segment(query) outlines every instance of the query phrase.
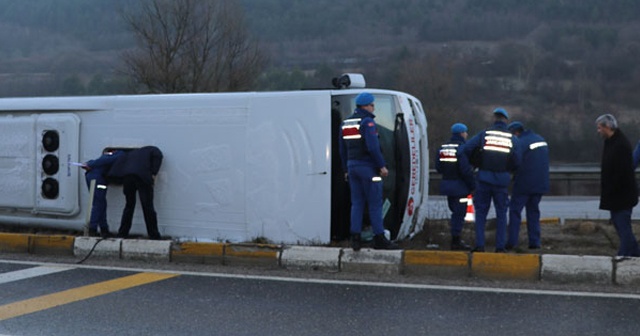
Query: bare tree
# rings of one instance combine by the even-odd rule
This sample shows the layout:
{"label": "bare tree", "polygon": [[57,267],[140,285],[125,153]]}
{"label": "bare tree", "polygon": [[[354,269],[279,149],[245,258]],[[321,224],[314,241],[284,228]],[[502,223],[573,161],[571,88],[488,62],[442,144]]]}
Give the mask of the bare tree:
{"label": "bare tree", "polygon": [[262,53],[258,43],[250,38],[242,10],[235,0],[140,0],[138,8],[123,11],[123,17],[138,41],[138,49],[123,53],[123,59],[127,67],[126,71],[136,83],[143,86],[149,92],[175,93],[184,92],[213,92],[240,91],[250,89],[266,63],[266,56]]}

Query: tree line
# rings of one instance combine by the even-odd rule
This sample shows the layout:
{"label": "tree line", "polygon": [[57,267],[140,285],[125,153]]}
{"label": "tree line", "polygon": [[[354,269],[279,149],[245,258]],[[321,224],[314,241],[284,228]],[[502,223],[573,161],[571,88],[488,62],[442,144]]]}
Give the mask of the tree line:
{"label": "tree line", "polygon": [[[630,139],[639,138],[637,113],[640,101],[636,93],[640,85],[640,67],[636,61],[640,52],[640,2],[632,0],[549,0],[527,1],[493,0],[354,0],[341,1],[243,0],[186,2],[195,3],[236,4],[240,10],[232,15],[211,18],[210,23],[224,23],[227,18],[241,18],[209,31],[212,36],[228,36],[240,32],[250,43],[235,46],[252,46],[258,71],[238,73],[238,77],[216,82],[185,71],[185,66],[224,70],[244,68],[243,64],[233,62],[209,63],[202,60],[226,60],[239,49],[206,47],[194,39],[176,40],[172,47],[192,45],[180,54],[153,53],[158,58],[145,68],[139,58],[145,35],[149,42],[180,35],[171,32],[153,36],[158,30],[135,29],[131,6],[137,6],[143,16],[145,1],[103,0],[38,0],[22,1],[0,0],[0,77],[0,96],[125,94],[133,92],[271,90],[328,87],[331,78],[343,72],[359,71],[365,74],[369,86],[402,90],[419,97],[428,113],[430,145],[433,149],[448,137],[448,125],[458,121],[468,123],[472,133],[486,127],[493,106],[504,106],[515,117],[548,138],[553,162],[596,162],[600,141],[595,135],[593,123],[597,115],[608,111],[618,116]],[[170,77],[174,82],[166,88],[153,83]],[[193,32],[197,26],[184,24],[182,28]],[[154,69],[155,77],[144,73],[144,69]],[[171,4],[176,2],[161,0],[157,3]],[[198,87],[194,83],[210,83]]]}

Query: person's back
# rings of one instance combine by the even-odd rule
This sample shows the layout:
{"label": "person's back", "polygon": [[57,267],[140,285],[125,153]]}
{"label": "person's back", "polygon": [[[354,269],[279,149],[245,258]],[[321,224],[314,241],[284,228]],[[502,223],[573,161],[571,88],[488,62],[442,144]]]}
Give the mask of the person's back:
{"label": "person's back", "polygon": [[465,155],[459,155],[458,150],[465,142],[468,130],[467,126],[461,123],[457,123],[451,126],[452,135],[449,141],[443,144],[438,152],[436,152],[435,165],[436,170],[443,175],[440,184],[440,194],[447,196],[447,200],[448,206],[451,212],[450,224],[451,240],[451,250],[467,250],[470,248],[461,238],[461,233],[464,223],[467,205],[467,197],[475,188],[475,182],[473,174],[473,170]]}
{"label": "person's back", "polygon": [[543,137],[528,129],[526,129],[518,136],[520,152],[522,153],[522,162],[514,175],[513,194],[546,194],[549,190],[549,152],[547,143]]}
{"label": "person's back", "polygon": [[91,181],[95,181],[93,193],[93,200],[89,224],[89,234],[93,236],[97,234],[97,230],[99,227],[102,238],[106,238],[111,236],[108,225],[106,212],[107,208],[107,202],[106,197],[108,182],[106,175],[112,165],[123,153],[117,150],[106,149],[100,157],[94,160],[87,161],[82,167],[86,170],[85,177],[87,185],[91,189]]}
{"label": "person's back", "polygon": [[515,172],[511,198],[509,204],[509,215],[507,250],[513,249],[518,246],[520,229],[522,222],[522,210],[526,208],[526,220],[529,249],[541,249],[540,209],[539,204],[543,195],[549,191],[549,157],[548,146],[544,138],[529,129],[525,129],[521,122],[514,121],[507,128],[518,138],[519,144],[518,150],[522,158],[522,163]]}
{"label": "person's back", "polygon": [[507,129],[508,113],[502,108],[497,108],[493,111],[494,121],[493,125],[486,130],[479,133],[468,141],[461,149],[462,153],[469,159],[475,156],[476,151],[480,153],[479,168],[476,178],[477,185],[473,200],[476,212],[475,230],[476,234],[476,241],[475,252],[485,252],[485,231],[486,219],[493,199],[496,212],[496,252],[505,252],[508,198],[508,187],[511,177],[511,172],[518,168],[521,161],[518,146],[518,141]]}
{"label": "person's back", "polygon": [[389,175],[382,153],[378,139],[378,132],[374,120],[375,98],[371,93],[363,92],[358,95],[355,100],[356,108],[354,112],[342,122],[340,131],[339,146],[343,169],[350,186],[351,202],[350,230],[352,247],[355,252],[361,249],[361,234],[364,209],[368,207],[371,224],[374,235],[374,249],[398,249],[397,245],[389,241],[384,235],[384,231],[382,211],[382,194],[383,178]]}
{"label": "person's back", "polygon": [[139,196],[143,212],[148,235],[150,239],[161,240],[161,236],[158,230],[157,217],[153,204],[154,188],[154,178],[157,174],[162,163],[163,155],[161,151],[155,146],[146,146],[141,148],[132,150],[116,160],[110,170],[108,175],[110,179],[121,181],[126,201],[122,216],[121,223],[118,233],[118,237],[124,238],[128,237],[132,224],[132,220],[136,203],[136,193]]}
{"label": "person's back", "polygon": [[146,146],[140,148],[131,150],[114,162],[109,172],[109,176],[115,178],[121,178],[127,175],[134,175],[139,177],[144,183],[151,184],[153,183],[153,176],[157,175],[163,159],[163,155],[159,148],[152,146]]}

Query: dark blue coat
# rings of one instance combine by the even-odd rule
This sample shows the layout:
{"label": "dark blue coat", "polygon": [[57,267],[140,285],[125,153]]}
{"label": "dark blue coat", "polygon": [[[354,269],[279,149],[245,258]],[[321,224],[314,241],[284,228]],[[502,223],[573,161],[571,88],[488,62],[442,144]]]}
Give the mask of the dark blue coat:
{"label": "dark blue coat", "polygon": [[341,136],[339,137],[340,153],[343,169],[346,173],[348,165],[364,165],[373,167],[377,170],[386,166],[381,150],[376,125],[374,121],[375,115],[363,109],[356,108],[353,114],[346,118],[341,125]]}
{"label": "dark blue coat", "polygon": [[525,130],[518,136],[519,144],[518,150],[521,154],[522,162],[519,168],[515,173],[512,194],[520,195],[533,194],[546,194],[549,190],[549,152],[547,144],[544,138],[530,130]]}
{"label": "dark blue coat", "polygon": [[86,164],[89,168],[85,174],[86,181],[96,180],[96,184],[106,185],[107,181],[106,176],[113,163],[121,156],[123,155],[123,151],[116,151],[112,153],[104,154],[97,159],[88,161]]}
{"label": "dark blue coat", "polygon": [[440,149],[436,154],[435,161],[435,167],[437,171],[443,175],[440,184],[440,194],[450,196],[465,196],[471,193],[475,188],[475,181],[473,172],[473,168],[465,155],[461,155],[459,149],[465,142],[464,138],[458,134],[454,134],[448,143],[443,144]]}
{"label": "dark blue coat", "polygon": [[[473,137],[460,148],[460,151],[469,159],[476,148],[482,149],[482,164],[479,169],[477,176],[478,181],[501,187],[507,187],[510,182],[510,172],[515,171],[519,166],[521,162],[520,152],[518,148],[519,144],[517,137],[505,137],[504,139],[510,143],[511,148],[508,153],[488,150],[487,138],[487,132],[496,131],[506,134],[511,134],[507,129],[507,123],[500,121],[496,121],[490,128],[479,133]],[[509,148],[507,146],[502,148]]]}
{"label": "dark blue coat", "polygon": [[156,146],[147,146],[141,148],[132,150],[119,157],[113,164],[107,176],[111,179],[120,179],[127,175],[134,175],[139,177],[144,183],[153,184],[153,176],[157,175],[163,159],[163,154]]}

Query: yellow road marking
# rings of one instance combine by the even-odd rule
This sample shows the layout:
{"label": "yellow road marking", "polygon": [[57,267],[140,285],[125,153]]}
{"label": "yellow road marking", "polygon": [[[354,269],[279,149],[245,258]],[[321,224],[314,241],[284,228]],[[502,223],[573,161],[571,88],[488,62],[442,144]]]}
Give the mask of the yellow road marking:
{"label": "yellow road marking", "polygon": [[176,274],[152,273],[139,273],[133,275],[67,290],[26,300],[16,302],[0,306],[0,321],[16,317],[78,301],[83,300],[134,287],[179,276]]}

